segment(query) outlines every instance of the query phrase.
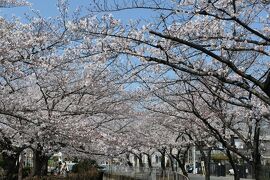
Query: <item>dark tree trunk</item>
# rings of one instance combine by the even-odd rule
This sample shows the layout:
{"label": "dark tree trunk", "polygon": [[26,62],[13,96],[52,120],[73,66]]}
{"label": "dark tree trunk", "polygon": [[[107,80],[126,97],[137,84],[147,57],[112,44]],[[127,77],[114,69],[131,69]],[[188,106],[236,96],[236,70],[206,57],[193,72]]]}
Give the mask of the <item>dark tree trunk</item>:
{"label": "dark tree trunk", "polygon": [[161,175],[163,176],[165,172],[166,168],[165,156],[166,154],[166,147],[162,147],[162,148],[157,150],[160,152],[161,156],[161,163],[160,161],[161,165],[161,167],[162,173],[161,171],[162,174]]}
{"label": "dark tree trunk", "polygon": [[185,164],[181,162],[181,160],[177,158],[176,160],[177,160],[178,165],[182,171],[183,175],[187,176],[188,178],[188,174],[185,168]]}
{"label": "dark tree trunk", "polygon": [[130,168],[131,167],[134,165],[130,162],[130,155],[128,154],[126,154],[127,164]]}
{"label": "dark tree trunk", "polygon": [[261,166],[261,159],[259,154],[255,155],[253,157],[252,167],[253,169],[252,173],[253,171],[252,178],[258,180],[262,179],[261,178],[260,176]]}
{"label": "dark tree trunk", "polygon": [[17,176],[18,170],[18,163],[17,163],[19,159],[19,153],[13,154],[9,155],[11,154],[3,153],[3,168],[6,172],[6,176],[8,180],[14,180],[18,178]]}
{"label": "dark tree trunk", "polygon": [[207,156],[205,160],[205,180],[210,180],[210,168],[211,154],[212,149],[210,147],[207,151]]}
{"label": "dark tree trunk", "polygon": [[139,168],[140,172],[143,172],[143,168],[144,166],[143,161],[143,157],[142,153],[139,153],[139,155],[137,155],[138,161],[139,159]]}
{"label": "dark tree trunk", "polygon": [[152,162],[151,155],[150,154],[146,154],[147,158],[148,166],[151,170],[152,167]]}
{"label": "dark tree trunk", "polygon": [[257,179],[255,180],[260,180],[261,178],[260,179],[261,167],[261,155],[259,149],[259,144],[260,138],[259,140],[260,134],[260,122],[261,121],[257,120],[255,128],[254,137],[254,147],[255,147],[253,152],[252,155],[253,160],[252,164],[253,170],[252,178]]}
{"label": "dark tree trunk", "polygon": [[142,168],[144,167],[143,161],[143,157],[142,153],[141,153],[137,156],[139,160],[139,167]]}
{"label": "dark tree trunk", "polygon": [[263,91],[268,95],[266,96],[270,97],[270,73],[268,73],[267,77],[264,83],[264,86]]}
{"label": "dark tree trunk", "polygon": [[182,158],[181,155],[181,149],[179,149],[177,150],[177,154],[175,155],[173,155],[172,150],[173,150],[171,147],[170,151],[170,155],[177,161],[177,163],[181,170],[183,174],[184,175],[188,177],[188,174],[186,170],[185,165],[187,154],[189,150],[190,147],[188,145],[183,152],[182,150],[183,154],[182,152]]}
{"label": "dark tree trunk", "polygon": [[133,152],[130,152],[134,155],[135,167],[137,167],[137,159],[138,161],[138,165],[140,166],[138,166],[140,171],[142,172],[143,170],[144,165],[143,162],[143,154],[141,153],[137,154]]}
{"label": "dark tree trunk", "polygon": [[229,159],[229,161],[231,165],[234,172],[234,180],[240,180],[240,178],[238,168],[234,161],[232,156],[229,150],[226,150],[227,155]]}
{"label": "dark tree trunk", "polygon": [[166,169],[165,156],[165,150],[164,149],[160,151],[161,155],[161,168],[164,172]]}
{"label": "dark tree trunk", "polygon": [[24,158],[24,154],[25,153],[21,152],[19,160],[18,176],[18,180],[22,180],[23,178],[23,166]]}
{"label": "dark tree trunk", "polygon": [[174,167],[174,163],[173,159],[174,159],[170,154],[169,157],[171,166],[171,170],[174,171],[175,171]]}
{"label": "dark tree trunk", "polygon": [[171,152],[174,150],[171,148],[170,149],[170,157],[174,158],[177,162],[179,168],[180,167],[181,170],[183,174],[184,175],[188,177],[188,174],[185,167],[185,164],[187,153],[189,149],[189,147],[187,147],[183,153],[182,155],[183,155],[181,158],[180,154],[181,156],[181,151],[179,148],[177,151],[177,155],[175,155]]}
{"label": "dark tree trunk", "polygon": [[37,177],[46,176],[47,174],[47,169],[49,157],[43,154],[41,150],[33,150],[33,163],[32,176],[39,176]]}
{"label": "dark tree trunk", "polygon": [[200,152],[202,158],[204,162],[205,170],[205,180],[210,180],[210,168],[211,152],[211,148],[209,148],[207,149],[207,153],[206,155],[202,147],[201,146],[197,146]]}

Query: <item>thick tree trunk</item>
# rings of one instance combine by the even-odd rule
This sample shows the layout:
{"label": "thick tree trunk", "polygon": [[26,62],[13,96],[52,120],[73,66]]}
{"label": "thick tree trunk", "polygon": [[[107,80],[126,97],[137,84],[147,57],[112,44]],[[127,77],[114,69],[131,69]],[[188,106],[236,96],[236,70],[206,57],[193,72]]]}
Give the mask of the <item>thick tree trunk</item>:
{"label": "thick tree trunk", "polygon": [[213,149],[209,148],[207,151],[207,155],[205,161],[204,160],[205,166],[205,180],[210,180],[210,168],[211,154],[211,150]]}
{"label": "thick tree trunk", "polygon": [[211,152],[211,148],[209,148],[207,149],[207,153],[206,155],[202,147],[200,146],[196,146],[198,147],[202,158],[204,162],[205,170],[205,180],[210,180],[210,168]]}
{"label": "thick tree trunk", "polygon": [[257,157],[253,157],[254,160],[252,164],[253,171],[252,178],[258,180],[262,179],[261,178],[260,176],[261,166],[261,160],[260,155],[255,156]]}
{"label": "thick tree trunk", "polygon": [[143,154],[145,154],[147,158],[147,162],[149,170],[149,177],[151,177],[152,171],[152,159],[150,154],[146,153]]}
{"label": "thick tree trunk", "polygon": [[185,164],[181,162],[181,160],[180,159],[176,159],[179,167],[180,167],[181,170],[183,174],[184,175],[188,177],[188,174],[185,168]]}
{"label": "thick tree trunk", "polygon": [[[174,158],[177,162],[179,168],[180,167],[181,170],[183,175],[187,176],[188,178],[188,174],[186,170],[185,165],[187,155],[189,148],[190,147],[186,147],[186,148],[182,154],[181,155],[181,150],[179,149],[177,149],[177,153],[175,156],[172,152],[173,150],[171,147],[170,152],[170,156]],[[180,156],[183,155],[182,157]]]}
{"label": "thick tree trunk", "polygon": [[22,180],[23,178],[23,166],[24,158],[24,154],[25,153],[21,152],[19,160],[18,176],[18,180]]}
{"label": "thick tree trunk", "polygon": [[33,153],[33,163],[32,176],[39,176],[37,177],[46,176],[47,174],[47,169],[49,157],[43,154],[42,151],[38,150],[34,150]]}
{"label": "thick tree trunk", "polygon": [[259,119],[256,123],[254,135],[254,147],[255,147],[253,152],[252,155],[253,160],[252,164],[253,170],[252,178],[257,179],[255,180],[260,180],[261,178],[260,179],[261,167],[261,155],[259,149],[259,144],[260,138],[259,140],[260,134],[260,123]]}
{"label": "thick tree trunk", "polygon": [[143,156],[141,152],[137,157],[138,157],[139,163],[139,168],[140,172],[143,172],[143,166],[144,168],[143,160]]}
{"label": "thick tree trunk", "polygon": [[161,162],[161,166],[162,174],[161,175],[163,176],[165,172],[166,168],[165,156],[166,154],[166,148],[162,147],[162,148],[158,150],[160,152],[161,156],[161,160],[160,164]]}
{"label": "thick tree trunk", "polygon": [[134,155],[134,167],[138,167],[138,159],[136,155]]}
{"label": "thick tree trunk", "polygon": [[226,153],[229,159],[229,161],[233,169],[234,173],[234,180],[240,180],[239,171],[237,170],[239,170],[233,159],[233,158],[229,150],[226,150]]}
{"label": "thick tree trunk", "polygon": [[126,154],[127,164],[130,168],[131,167],[134,165],[130,162],[130,155],[128,154]]}
{"label": "thick tree trunk", "polygon": [[173,159],[174,159],[170,154],[169,157],[171,166],[171,170],[174,171],[175,171],[174,167],[174,163]]}
{"label": "thick tree trunk", "polygon": [[141,153],[138,155],[139,163],[139,167],[142,168],[144,167],[143,161],[143,157]]}
{"label": "thick tree trunk", "polygon": [[166,168],[165,157],[165,153],[161,153],[161,166],[162,170],[164,170],[165,172]]}
{"label": "thick tree trunk", "polygon": [[19,153],[15,154],[10,154],[12,155],[5,153],[3,153],[3,159],[4,165],[3,163],[3,168],[6,172],[6,179],[10,180],[14,180],[17,179],[18,167],[18,163],[17,163],[19,159]]}
{"label": "thick tree trunk", "polygon": [[266,96],[270,97],[270,73],[268,73],[267,77],[264,83],[264,86],[263,91],[268,95]]}
{"label": "thick tree trunk", "polygon": [[148,166],[151,170],[152,167],[152,162],[151,155],[150,154],[146,154],[147,158]]}

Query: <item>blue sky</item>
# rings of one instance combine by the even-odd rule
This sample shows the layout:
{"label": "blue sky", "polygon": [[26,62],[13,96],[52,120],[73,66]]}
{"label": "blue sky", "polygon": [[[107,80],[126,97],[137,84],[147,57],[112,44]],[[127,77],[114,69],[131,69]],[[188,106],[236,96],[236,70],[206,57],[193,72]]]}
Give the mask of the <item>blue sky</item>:
{"label": "blue sky", "polygon": [[[27,14],[31,13],[31,9],[39,10],[41,15],[45,17],[52,17],[57,16],[58,12],[56,4],[57,4],[57,0],[28,0],[32,5],[30,8],[29,6],[23,7],[3,8],[0,11],[0,15],[5,17],[9,17],[13,15],[23,17],[25,13]],[[70,2],[70,6],[72,11],[76,9],[78,7],[82,5],[86,6],[89,5],[88,0],[71,0]]]}
{"label": "blue sky", "polygon": [[[58,15],[58,11],[56,5],[58,1],[56,0],[27,0],[33,5],[30,7],[21,7],[5,8],[1,8],[0,11],[0,16],[2,16],[8,18],[15,16],[23,18],[27,13],[27,15],[32,14],[30,9],[38,10],[43,17],[54,17]],[[123,11],[121,12],[113,13],[115,17],[116,17],[124,21],[131,19],[135,19],[139,18],[140,19],[149,17],[153,15],[153,12],[140,10],[135,10]],[[70,8],[70,12],[72,12],[77,8],[81,6],[88,7],[89,7],[89,5],[92,0],[69,0]],[[85,7],[84,10],[86,9]]]}

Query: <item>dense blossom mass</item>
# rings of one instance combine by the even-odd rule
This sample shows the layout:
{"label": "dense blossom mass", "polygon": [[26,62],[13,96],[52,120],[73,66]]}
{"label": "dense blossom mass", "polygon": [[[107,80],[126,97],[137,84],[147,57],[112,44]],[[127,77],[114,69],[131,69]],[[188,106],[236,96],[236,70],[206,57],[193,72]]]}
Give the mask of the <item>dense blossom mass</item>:
{"label": "dense blossom mass", "polygon": [[0,3],[0,7],[5,7],[5,8],[9,7],[22,6],[26,6],[30,5],[30,3],[24,0],[19,0],[21,1],[15,0],[1,0]]}
{"label": "dense blossom mass", "polygon": [[[96,0],[88,7],[89,15],[81,15],[77,12],[70,14],[67,1],[58,1],[59,17],[48,19],[43,18],[39,15],[28,17],[28,22],[22,22],[18,19],[8,20],[0,16],[0,119],[0,138],[1,150],[15,167],[19,155],[26,149],[31,148],[35,154],[37,167],[33,175],[42,175],[48,159],[54,152],[61,151],[76,156],[89,156],[97,158],[101,156],[118,157],[133,154],[142,164],[142,155],[149,157],[157,150],[162,156],[168,154],[171,160],[175,159],[182,171],[186,176],[185,164],[187,152],[193,145],[198,148],[205,163],[206,179],[210,178],[209,165],[211,157],[211,150],[222,147],[233,169],[237,172],[238,158],[254,167],[252,177],[259,179],[262,162],[263,139],[269,135],[270,106],[270,84],[269,61],[270,39],[269,15],[270,5],[268,1],[252,0],[218,0],[214,1],[176,0],[165,1],[157,0],[136,0],[131,2],[122,0],[110,2]],[[130,21],[114,18],[113,12],[130,11],[154,12],[144,20],[134,18]],[[26,1],[0,1],[0,6],[5,7],[27,5]],[[237,137],[244,145],[245,151],[237,147],[232,142]],[[239,173],[234,173],[235,179],[239,180]]]}

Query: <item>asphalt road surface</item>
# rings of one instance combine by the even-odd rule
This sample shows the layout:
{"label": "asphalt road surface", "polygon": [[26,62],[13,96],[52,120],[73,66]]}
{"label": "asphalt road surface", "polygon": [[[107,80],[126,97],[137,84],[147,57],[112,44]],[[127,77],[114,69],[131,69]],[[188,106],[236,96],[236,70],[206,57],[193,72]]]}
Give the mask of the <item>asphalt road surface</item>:
{"label": "asphalt road surface", "polygon": [[[234,180],[233,176],[229,176],[229,175],[225,177],[210,176],[210,180]],[[189,175],[190,180],[204,180],[204,176],[200,175],[196,175],[190,174]],[[247,179],[241,178],[241,180],[253,180],[251,179]]]}

